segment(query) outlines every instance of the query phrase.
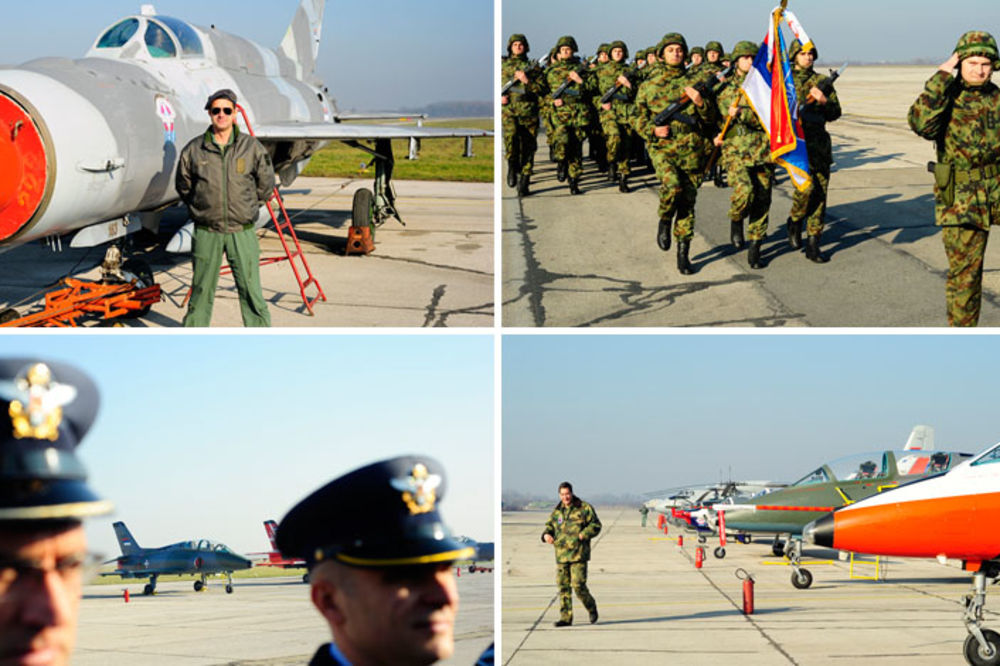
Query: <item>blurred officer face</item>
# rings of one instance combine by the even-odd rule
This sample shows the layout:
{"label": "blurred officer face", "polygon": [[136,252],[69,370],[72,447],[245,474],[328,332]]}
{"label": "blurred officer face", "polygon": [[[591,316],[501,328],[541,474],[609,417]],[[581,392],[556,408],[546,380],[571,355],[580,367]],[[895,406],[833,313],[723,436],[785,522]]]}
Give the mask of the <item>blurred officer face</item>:
{"label": "blurred officer face", "polygon": [[807,69],[813,66],[815,58],[815,53],[812,49],[807,51],[801,51],[796,54],[795,61],[797,67],[801,69]]}
{"label": "blurred officer face", "polygon": [[620,47],[616,47],[611,50],[611,58],[616,62],[621,62],[624,58],[624,50]]}
{"label": "blurred officer face", "polygon": [[753,56],[740,56],[737,61],[737,66],[740,71],[744,73],[749,72],[752,66],[753,62]]}
{"label": "blurred officer face", "polygon": [[392,664],[420,666],[450,657],[454,650],[454,624],[459,603],[458,593],[451,562],[425,565],[373,568],[350,567],[331,561],[315,567],[311,579],[311,595],[313,603],[329,623],[338,647],[350,661],[358,666],[369,664]]}
{"label": "blurred officer face", "polygon": [[0,666],[61,666],[69,663],[75,642],[78,610],[82,590],[83,566],[87,559],[84,528],[79,524],[51,531],[21,531],[0,527]]}
{"label": "blurred officer face", "polygon": [[692,66],[701,64],[703,61],[703,57],[701,53],[695,53],[691,55],[691,62]]}
{"label": "blurred officer face", "polygon": [[669,44],[663,48],[663,58],[666,64],[674,66],[679,65],[684,61],[684,48],[679,44]]}
{"label": "blurred officer face", "polygon": [[568,45],[564,45],[559,47],[558,53],[560,60],[567,60],[572,58],[573,52],[572,48]]}
{"label": "blurred officer face", "polygon": [[231,128],[235,120],[235,105],[229,100],[224,98],[215,100],[210,107],[209,111],[213,127],[217,132],[225,132]]}
{"label": "blurred officer face", "polygon": [[559,493],[560,499],[563,505],[567,507],[572,503],[573,494],[571,490],[564,487],[559,489]]}
{"label": "blurred officer face", "polygon": [[511,45],[511,53],[515,56],[519,56],[525,54],[525,46],[523,42],[519,41],[514,41]]}
{"label": "blurred officer face", "polygon": [[709,63],[718,63],[721,57],[721,53],[713,49],[706,52],[706,57]]}
{"label": "blurred officer face", "polygon": [[979,86],[984,84],[989,81],[993,72],[993,67],[992,62],[989,58],[981,56],[970,56],[961,61],[960,67],[962,79],[968,84],[974,86]]}

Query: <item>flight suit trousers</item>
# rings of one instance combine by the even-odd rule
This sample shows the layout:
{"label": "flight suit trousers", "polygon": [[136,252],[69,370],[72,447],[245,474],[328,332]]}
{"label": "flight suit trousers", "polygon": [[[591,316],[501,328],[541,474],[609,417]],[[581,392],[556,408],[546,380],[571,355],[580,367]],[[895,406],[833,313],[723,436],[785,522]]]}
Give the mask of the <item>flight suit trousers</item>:
{"label": "flight suit trousers", "polygon": [[560,603],[560,619],[571,623],[573,618],[572,605],[572,592],[575,592],[577,596],[588,612],[596,611],[596,604],[587,587],[587,562],[573,562],[569,563],[557,563],[557,584]]}
{"label": "flight suit trousers", "polygon": [[270,317],[262,292],[259,270],[259,246],[255,231],[252,227],[235,233],[220,233],[195,225],[192,252],[193,275],[191,296],[187,312],[183,322],[184,327],[210,327],[215,294],[224,252],[231,268],[239,298],[243,323],[247,327],[270,327]]}

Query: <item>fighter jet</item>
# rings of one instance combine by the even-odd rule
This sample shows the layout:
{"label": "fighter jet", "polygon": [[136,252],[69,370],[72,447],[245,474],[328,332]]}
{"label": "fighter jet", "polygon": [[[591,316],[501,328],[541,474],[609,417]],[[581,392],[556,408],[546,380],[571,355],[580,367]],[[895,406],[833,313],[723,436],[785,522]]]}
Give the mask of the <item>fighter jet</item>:
{"label": "fighter jet", "polygon": [[141,548],[124,523],[115,521],[113,527],[123,555],[109,562],[116,562],[116,569],[100,575],[117,575],[123,578],[150,578],[143,591],[144,596],[155,594],[158,576],[166,574],[193,575],[199,577],[194,583],[194,591],[202,591],[207,585],[207,576],[221,573],[227,575],[226,593],[233,593],[232,571],[252,568],[252,561],[235,553],[225,545],[204,539],[180,542],[158,548]]}
{"label": "fighter jet", "polygon": [[480,542],[466,536],[457,536],[456,540],[465,545],[471,546],[476,550],[468,569],[470,573],[492,571],[492,568],[479,565],[478,562],[487,562],[495,560],[495,546],[494,542]]}
{"label": "fighter jet", "polygon": [[[257,553],[247,553],[253,562],[254,566],[259,566],[278,567],[286,569],[299,568],[305,568],[307,565],[305,561],[301,559],[289,558],[284,557],[278,548],[276,541],[277,522],[273,520],[268,520],[263,522],[271,547],[272,551]],[[307,571],[301,579],[305,583],[309,583],[309,573]]]}
{"label": "fighter jet", "polygon": [[964,643],[964,654],[969,664],[994,664],[1000,662],[1000,633],[982,628],[987,581],[996,582],[1000,576],[1000,536],[995,528],[1000,522],[1000,444],[996,444],[972,459],[954,467],[945,474],[903,486],[888,494],[871,497],[842,508],[805,526],[802,539],[811,544],[867,554],[930,558],[962,560],[964,570],[973,572],[973,591],[966,597],[964,622],[969,633]]}
{"label": "fighter jet", "polygon": [[[394,161],[390,139],[492,136],[490,131],[345,123],[315,71],[322,30],[325,0],[302,0],[279,48],[272,50],[231,34],[158,14],[153,4],[142,5],[140,13],[114,22],[97,37],[83,59],[42,58],[0,72],[0,248],[75,232],[70,245],[88,247],[118,239],[143,227],[156,231],[163,210],[179,201],[173,185],[179,150],[208,126],[203,104],[210,93],[221,88],[234,89],[255,135],[267,147],[283,187],[291,185],[317,150],[330,141],[341,141],[369,153],[375,164],[374,190],[360,190],[354,201],[354,226],[376,225],[398,215],[391,179]],[[181,231],[167,247],[178,252],[190,247],[190,236]],[[262,206],[260,224],[271,218]]]}

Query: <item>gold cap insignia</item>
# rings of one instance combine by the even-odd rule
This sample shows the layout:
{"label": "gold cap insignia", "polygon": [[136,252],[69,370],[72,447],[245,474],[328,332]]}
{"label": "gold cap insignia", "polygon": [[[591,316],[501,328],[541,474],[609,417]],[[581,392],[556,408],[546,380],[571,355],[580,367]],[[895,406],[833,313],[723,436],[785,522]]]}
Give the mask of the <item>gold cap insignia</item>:
{"label": "gold cap insignia", "polygon": [[62,421],[62,406],[71,402],[76,396],[77,392],[74,387],[54,381],[49,367],[43,363],[37,363],[22,371],[13,381],[0,382],[0,395],[9,401],[9,413],[13,428],[13,436],[17,439],[28,438],[58,440],[58,428]]}
{"label": "gold cap insignia", "polygon": [[436,500],[436,490],[442,482],[442,476],[434,474],[429,474],[425,465],[418,463],[413,468],[409,477],[400,478],[391,480],[392,487],[401,492],[403,501],[412,515],[433,511]]}

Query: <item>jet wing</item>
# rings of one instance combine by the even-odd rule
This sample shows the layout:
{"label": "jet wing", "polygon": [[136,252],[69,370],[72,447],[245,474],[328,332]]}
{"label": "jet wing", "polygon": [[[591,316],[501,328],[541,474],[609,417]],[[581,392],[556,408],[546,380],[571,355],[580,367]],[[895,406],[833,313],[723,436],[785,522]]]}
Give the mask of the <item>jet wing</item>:
{"label": "jet wing", "polygon": [[493,131],[479,129],[385,125],[373,125],[334,123],[281,122],[277,123],[254,125],[254,134],[260,141],[321,140],[367,140],[390,139],[428,138],[479,137],[493,137]]}

